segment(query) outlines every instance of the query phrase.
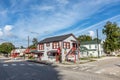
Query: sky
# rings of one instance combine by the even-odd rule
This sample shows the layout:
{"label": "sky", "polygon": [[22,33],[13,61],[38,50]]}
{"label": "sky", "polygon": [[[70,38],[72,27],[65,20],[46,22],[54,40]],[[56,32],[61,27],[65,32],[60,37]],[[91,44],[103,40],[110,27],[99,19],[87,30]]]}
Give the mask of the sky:
{"label": "sky", "polygon": [[16,47],[24,46],[26,47],[28,43],[27,41],[28,35],[30,39],[30,45],[32,42],[32,40],[34,37],[38,39],[38,41],[39,41],[45,38],[54,36],[67,34],[72,33],[77,37],[80,35],[89,35],[93,37],[94,39],[96,36],[96,30],[98,29],[99,34],[99,38],[104,40],[105,39],[105,35],[102,34],[102,29],[103,29],[106,22],[108,21],[115,22],[120,26],[120,0],[0,0],[0,43],[7,42],[12,42]]}

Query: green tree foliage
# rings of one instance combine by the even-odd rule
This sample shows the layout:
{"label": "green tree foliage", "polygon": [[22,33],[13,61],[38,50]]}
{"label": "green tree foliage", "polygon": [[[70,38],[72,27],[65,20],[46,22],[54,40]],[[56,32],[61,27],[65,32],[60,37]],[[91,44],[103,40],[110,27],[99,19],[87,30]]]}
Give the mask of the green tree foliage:
{"label": "green tree foliage", "polygon": [[119,45],[120,37],[120,29],[117,25],[116,23],[108,22],[107,22],[104,27],[103,31],[104,32],[102,33],[106,35],[106,39],[105,39],[104,43],[103,47],[104,45],[105,52],[110,53],[115,51],[119,49],[120,49],[120,43]]}
{"label": "green tree foliage", "polygon": [[96,40],[101,41],[100,39],[96,38],[94,38],[93,41],[98,41]]}
{"label": "green tree foliage", "polygon": [[33,44],[28,47],[32,49],[37,48],[38,41],[37,38],[33,38],[32,42]]}
{"label": "green tree foliage", "polygon": [[37,38],[33,38],[32,43],[33,41],[33,45],[37,46],[38,41]]}
{"label": "green tree foliage", "polygon": [[78,37],[78,41],[82,42],[83,41],[91,41],[92,39],[92,37],[88,35],[81,35]]}
{"label": "green tree foliage", "polygon": [[20,46],[21,50],[22,49],[26,48],[24,46]]}
{"label": "green tree foliage", "polygon": [[0,46],[0,52],[3,53],[10,53],[12,49],[13,50],[15,47],[12,43],[8,42],[4,42],[6,43],[2,43]]}

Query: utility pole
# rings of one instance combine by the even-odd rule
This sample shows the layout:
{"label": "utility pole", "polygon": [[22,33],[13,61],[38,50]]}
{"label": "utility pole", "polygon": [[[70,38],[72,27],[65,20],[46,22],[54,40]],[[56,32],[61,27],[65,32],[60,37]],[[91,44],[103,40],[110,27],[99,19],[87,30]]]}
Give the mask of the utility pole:
{"label": "utility pole", "polygon": [[96,31],[97,35],[97,39],[98,51],[98,58],[100,58],[99,53],[99,43],[98,38],[99,40],[98,33],[98,28]]}

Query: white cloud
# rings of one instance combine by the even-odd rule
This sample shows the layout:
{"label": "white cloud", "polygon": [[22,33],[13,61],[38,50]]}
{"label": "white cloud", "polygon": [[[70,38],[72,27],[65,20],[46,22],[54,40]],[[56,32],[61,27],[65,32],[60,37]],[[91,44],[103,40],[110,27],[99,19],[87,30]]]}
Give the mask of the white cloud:
{"label": "white cloud", "polygon": [[64,4],[64,5],[69,3],[69,1],[67,0],[57,0],[60,4]]}
{"label": "white cloud", "polygon": [[[99,11],[99,12],[104,9],[102,8],[105,7],[107,3],[108,4],[112,3],[111,5],[115,4],[114,3],[114,1],[117,2],[118,0],[90,0],[92,1],[86,0],[80,1],[76,3],[73,3],[68,0],[56,0],[60,3],[52,4],[51,6],[51,3],[44,3],[35,5],[31,7],[33,12],[29,12],[29,10],[28,9],[28,13],[30,13],[30,15],[28,14],[29,16],[20,13],[18,13],[22,15],[22,19],[20,16],[16,21],[17,22],[13,24],[17,27],[14,29],[14,33],[17,35],[20,35],[17,37],[21,38],[25,38],[29,35],[31,35],[32,34],[27,31],[31,31],[40,33],[39,36],[43,36],[47,34],[51,34],[55,32],[58,32],[63,29],[66,29],[77,23],[79,21],[89,17],[93,15]],[[96,24],[91,26],[90,27],[83,30],[81,30],[81,25],[79,28],[68,31],[77,34],[81,33],[85,31],[92,31],[94,31],[90,29],[95,29],[91,27],[94,26],[96,27],[100,25]],[[21,7],[21,3],[20,5],[16,4],[13,1],[13,6],[14,8],[13,11],[22,10]],[[4,28],[5,31],[10,32],[11,32],[12,29],[13,28],[8,25],[10,27]],[[70,3],[71,5],[63,7],[64,6],[59,6],[62,5],[67,4]],[[50,11],[52,12],[42,14],[45,11]],[[32,35],[33,38],[36,35]],[[45,33],[47,31],[50,33]],[[91,33],[91,35],[93,35],[92,32]],[[29,2],[24,3],[26,4]],[[14,7],[15,5],[17,7]],[[100,22],[99,24],[101,24]]]}
{"label": "white cloud", "polygon": [[31,8],[32,10],[43,11],[50,11],[55,10],[55,7],[52,5],[35,5],[33,6],[32,4]]}
{"label": "white cloud", "polygon": [[89,35],[92,37],[94,37],[95,34],[94,31],[89,31]]}
{"label": "white cloud", "polygon": [[43,6],[38,9],[45,11],[51,10],[54,10],[54,7],[52,6]]}
{"label": "white cloud", "polygon": [[[100,22],[92,25],[86,28],[81,30],[80,28],[76,30],[77,29],[70,31],[72,32],[76,35],[79,36],[81,34],[87,34],[88,32],[89,31],[91,31],[91,32],[89,32],[90,33],[91,33],[92,36],[93,31],[92,33],[93,30],[95,32],[97,28],[98,30],[98,34],[100,35],[98,35],[100,39],[105,39],[105,35],[102,34],[102,29],[103,29],[106,22],[109,21],[120,23],[120,15],[118,15],[113,17]],[[96,37],[96,34],[94,34],[94,37]],[[119,25],[119,24],[118,23],[118,25]]]}
{"label": "white cloud", "polygon": [[3,35],[2,29],[0,27],[0,37],[4,36]]}
{"label": "white cloud", "polygon": [[5,31],[11,31],[13,27],[12,25],[6,25],[4,28]]}
{"label": "white cloud", "polygon": [[90,30],[102,29],[104,25],[107,21],[118,22],[119,24],[120,20],[120,15],[117,15],[113,17],[100,22],[96,24],[90,26],[82,30],[79,30],[78,33],[82,33]]}
{"label": "white cloud", "polygon": [[7,36],[11,36],[12,34],[11,29],[12,31],[13,27],[12,25],[5,25],[4,30],[4,35]]}
{"label": "white cloud", "polygon": [[[40,33],[40,35],[45,35],[45,31],[48,31],[52,33],[53,32],[68,28],[72,25],[81,20],[87,18],[92,15],[96,13],[98,11],[100,11],[100,7],[101,8],[107,4],[108,3],[112,3],[110,2],[104,1],[104,2],[103,4],[103,0],[95,3],[95,1],[93,0],[90,3],[89,1],[86,5],[86,1],[82,1],[82,2],[71,5],[70,8],[66,8],[64,7],[60,10],[56,10],[58,11],[51,14],[47,13],[48,14],[36,14],[29,16],[31,17],[26,18],[24,17],[16,22],[15,25],[17,27],[16,30],[17,32],[15,33],[20,35],[20,37],[23,37],[28,35],[28,33],[26,31],[28,30]],[[47,6],[43,5],[45,6],[38,5],[40,6],[33,6],[33,8],[44,10],[51,10],[55,8],[53,6],[57,5],[56,4],[51,6],[49,6],[46,4]],[[62,2],[66,1],[68,0],[58,0]],[[85,6],[87,7],[84,7]]]}

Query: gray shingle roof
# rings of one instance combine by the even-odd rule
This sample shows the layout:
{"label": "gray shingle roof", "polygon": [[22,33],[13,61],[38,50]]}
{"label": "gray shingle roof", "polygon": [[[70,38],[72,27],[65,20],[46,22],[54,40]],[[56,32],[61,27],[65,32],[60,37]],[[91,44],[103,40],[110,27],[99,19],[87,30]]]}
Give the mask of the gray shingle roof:
{"label": "gray shingle roof", "polygon": [[[79,43],[82,45],[86,45],[91,44],[97,44],[97,41],[84,41]],[[98,42],[100,45],[101,41],[101,40],[99,40]]]}
{"label": "gray shingle roof", "polygon": [[62,41],[71,36],[72,36],[76,38],[73,34],[66,34],[68,35],[64,35],[52,37],[47,38],[39,42],[38,44],[41,43],[46,43],[58,41]]}

